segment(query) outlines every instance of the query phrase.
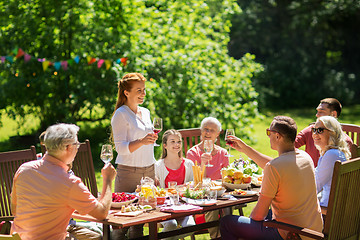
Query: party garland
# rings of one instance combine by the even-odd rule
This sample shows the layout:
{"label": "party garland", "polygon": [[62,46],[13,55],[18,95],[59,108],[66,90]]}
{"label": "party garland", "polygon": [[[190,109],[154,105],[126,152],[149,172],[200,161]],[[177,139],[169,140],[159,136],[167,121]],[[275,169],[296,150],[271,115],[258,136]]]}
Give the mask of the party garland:
{"label": "party garland", "polygon": [[[20,58],[23,57],[25,62],[28,62],[33,59],[36,60],[42,64],[43,70],[43,72],[47,70],[49,66],[54,66],[54,67],[57,71],[61,69],[61,68],[66,71],[69,68],[67,67],[73,65],[74,63],[79,64],[81,57],[77,56],[74,57],[74,58],[62,61],[50,61],[45,58],[37,58],[33,56],[32,56],[25,52],[20,48],[15,48],[12,52],[12,54],[8,56],[1,56],[1,63],[5,63],[7,61],[12,64],[15,61]],[[99,69],[104,65],[107,71],[111,66],[115,61],[118,64],[122,63],[124,67],[127,65],[128,58],[126,57],[119,58],[115,60],[103,59],[93,57],[89,56],[86,56],[86,60],[88,65],[91,65],[97,62],[97,68],[100,68]]]}

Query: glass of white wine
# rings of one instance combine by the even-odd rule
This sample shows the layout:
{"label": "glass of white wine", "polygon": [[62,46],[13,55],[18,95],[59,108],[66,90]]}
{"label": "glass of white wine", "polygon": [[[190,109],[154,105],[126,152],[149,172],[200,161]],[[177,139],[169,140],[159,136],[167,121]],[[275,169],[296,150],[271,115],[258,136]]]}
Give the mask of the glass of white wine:
{"label": "glass of white wine", "polygon": [[113,149],[112,145],[108,144],[103,144],[105,145],[102,145],[101,153],[100,157],[101,159],[105,164],[110,163],[113,158]]}
{"label": "glass of white wine", "polygon": [[[205,153],[210,154],[210,156],[213,150],[213,141],[211,140],[204,140],[204,149]],[[212,163],[211,165],[209,160],[208,163],[205,165],[208,167],[213,167]]]}

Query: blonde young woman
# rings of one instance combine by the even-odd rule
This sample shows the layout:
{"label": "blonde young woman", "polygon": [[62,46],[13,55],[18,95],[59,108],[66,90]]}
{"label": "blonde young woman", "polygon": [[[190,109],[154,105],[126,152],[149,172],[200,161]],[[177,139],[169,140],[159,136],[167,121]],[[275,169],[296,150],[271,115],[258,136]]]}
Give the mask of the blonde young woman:
{"label": "blonde young woman", "polygon": [[[162,143],[163,150],[161,158],[155,164],[155,175],[158,180],[161,188],[168,187],[168,182],[172,181],[176,181],[177,185],[181,185],[185,183],[193,180],[193,174],[192,167],[195,164],[190,160],[182,157],[182,137],[180,133],[174,129],[170,129],[163,134]],[[184,227],[188,226],[195,225],[195,222],[192,216],[187,216],[187,217],[165,221],[160,223],[164,226],[163,232],[169,231],[177,229],[178,224]],[[190,235],[190,233],[183,235],[166,239],[176,239],[183,238],[188,235]]]}
{"label": "blonde young woman", "polygon": [[[153,126],[150,117],[150,110],[139,106],[143,103],[146,94],[145,87],[145,83],[146,79],[139,73],[127,73],[118,83],[118,97],[114,113],[111,122],[113,138],[117,154],[116,162],[117,166],[117,174],[115,180],[115,192],[134,192],[142,177],[147,176],[154,179],[155,175],[154,166],[155,160],[153,147],[157,137],[153,132]],[[143,235],[142,225],[130,227],[129,237],[138,237]],[[125,239],[124,231],[128,230],[117,229],[113,234],[115,239]]]}
{"label": "blonde young woman", "polygon": [[328,116],[323,116],[318,118],[312,130],[312,136],[316,147],[320,153],[320,157],[317,166],[315,170],[315,177],[316,181],[317,193],[322,192],[322,196],[320,202],[320,206],[328,207],[328,203],[332,179],[334,165],[337,160],[344,161],[348,160],[350,156],[350,153],[346,139],[345,133],[342,130],[340,123],[334,117]]}

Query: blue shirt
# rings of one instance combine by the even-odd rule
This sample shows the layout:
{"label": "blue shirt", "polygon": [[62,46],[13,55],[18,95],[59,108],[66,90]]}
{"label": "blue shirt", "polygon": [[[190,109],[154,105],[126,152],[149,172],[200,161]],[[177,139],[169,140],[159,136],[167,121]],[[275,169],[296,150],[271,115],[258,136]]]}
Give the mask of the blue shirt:
{"label": "blue shirt", "polygon": [[315,170],[315,175],[316,185],[317,191],[318,193],[322,191],[322,196],[320,202],[320,206],[328,207],[329,196],[331,187],[331,185],[334,165],[337,160],[339,160],[342,162],[346,161],[346,159],[345,154],[341,151],[337,149],[331,149],[327,151],[326,151],[324,155],[319,158],[318,165]]}

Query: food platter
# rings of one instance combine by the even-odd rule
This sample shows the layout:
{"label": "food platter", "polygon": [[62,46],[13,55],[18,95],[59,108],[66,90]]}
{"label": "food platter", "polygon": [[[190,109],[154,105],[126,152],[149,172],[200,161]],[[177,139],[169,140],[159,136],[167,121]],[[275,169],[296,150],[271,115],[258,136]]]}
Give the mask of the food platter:
{"label": "food platter", "polygon": [[224,182],[223,181],[223,185],[229,189],[233,190],[236,189],[248,189],[246,188],[250,187],[250,183],[246,184],[235,184]]}
{"label": "food platter", "polygon": [[228,194],[231,194],[232,196],[239,197],[248,197],[253,196],[258,194],[258,192],[254,191],[241,191],[244,193],[239,193],[235,191],[233,191]]}
{"label": "food platter", "polygon": [[136,198],[134,198],[134,199],[126,201],[120,202],[112,202],[111,207],[116,208],[121,208],[123,206],[127,206],[132,203],[136,200],[138,199]]}
{"label": "food platter", "polygon": [[200,206],[210,206],[216,204],[217,201],[216,200],[200,199],[194,199],[183,197],[182,196],[182,200],[187,203],[190,204]]}

